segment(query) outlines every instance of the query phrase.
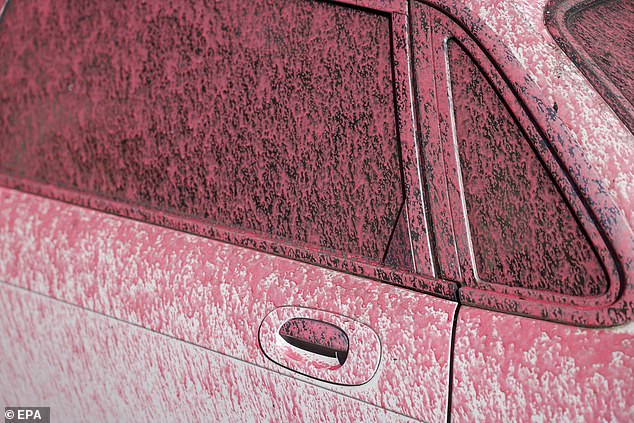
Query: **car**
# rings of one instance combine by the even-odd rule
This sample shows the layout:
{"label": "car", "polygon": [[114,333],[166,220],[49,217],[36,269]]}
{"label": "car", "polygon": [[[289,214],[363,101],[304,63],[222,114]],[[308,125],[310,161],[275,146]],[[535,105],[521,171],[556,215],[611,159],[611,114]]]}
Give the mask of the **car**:
{"label": "car", "polygon": [[0,399],[8,422],[15,407],[49,407],[51,421],[632,421],[634,417],[634,3],[629,0],[410,0],[98,1],[5,0],[0,12],[0,303]]}

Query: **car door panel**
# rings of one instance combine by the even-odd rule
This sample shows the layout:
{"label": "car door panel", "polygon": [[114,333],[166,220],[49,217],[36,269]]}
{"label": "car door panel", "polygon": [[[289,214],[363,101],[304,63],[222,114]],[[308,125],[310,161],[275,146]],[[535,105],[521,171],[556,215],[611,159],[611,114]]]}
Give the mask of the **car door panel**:
{"label": "car door panel", "polygon": [[[456,285],[435,279],[420,186],[411,101],[406,1],[335,2],[262,0],[251,4],[192,2],[140,3],[94,2],[79,8],[70,3],[10,2],[4,10],[0,30],[4,62],[0,157],[0,188],[1,240],[0,280],[239,360],[235,366],[255,365],[317,387],[425,421],[445,420],[448,400],[449,357],[455,302],[393,287],[390,282],[455,300]],[[257,332],[270,312],[291,306],[342,317],[366,326],[379,338],[367,360],[376,372],[361,386],[347,387],[311,379],[270,361],[262,351]],[[324,267],[367,276],[354,276]]]}
{"label": "car door panel", "polygon": [[[2,188],[0,192],[0,231],[2,235],[0,279],[4,282],[205,348],[248,363],[313,384],[319,387],[425,421],[440,421],[445,419],[447,409],[450,347],[455,303],[372,280],[346,274],[192,235]],[[381,344],[380,366],[376,374],[367,384],[356,387],[344,387],[316,381],[283,368],[266,358],[259,346],[258,335],[260,324],[271,311],[281,306],[300,306],[347,316],[368,326],[377,333]],[[246,389],[261,389],[255,385]]]}
{"label": "car door panel", "polygon": [[0,319],[0,400],[5,404],[36,404],[51,407],[51,421],[79,422],[162,421],[272,422],[285,420],[309,422],[348,421],[406,422],[414,420],[372,405],[266,369],[159,333],[4,283],[0,283],[0,302],[12,312]]}

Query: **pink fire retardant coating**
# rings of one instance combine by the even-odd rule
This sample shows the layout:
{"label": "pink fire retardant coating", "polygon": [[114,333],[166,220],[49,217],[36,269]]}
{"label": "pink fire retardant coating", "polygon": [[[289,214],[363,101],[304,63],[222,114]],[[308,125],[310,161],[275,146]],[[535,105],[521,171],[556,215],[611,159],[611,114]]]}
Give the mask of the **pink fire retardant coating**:
{"label": "pink fire retardant coating", "polygon": [[634,323],[620,328],[602,329],[579,328],[467,307],[461,307],[457,321],[454,356],[451,418],[453,422],[548,421],[629,422],[634,416]]}
{"label": "pink fire retardant coating", "polygon": [[[258,0],[250,3],[222,2],[213,10],[202,2],[148,2],[125,6],[105,1],[83,14],[69,2],[11,2],[0,22],[0,169],[0,265],[0,298],[11,312],[2,321],[0,399],[10,402],[52,398],[64,417],[90,420],[119,404],[123,414],[139,409],[139,416],[222,416],[232,412],[247,419],[354,420],[397,420],[404,415],[425,421],[446,421],[451,386],[451,416],[455,421],[594,420],[632,420],[634,278],[634,136],[621,121],[611,96],[595,91],[545,27],[546,0],[430,0],[426,2],[391,0],[331,2]],[[267,315],[284,305],[327,311],[360,322],[375,331],[382,346],[377,372],[356,388],[328,384],[276,365],[259,349],[258,330]],[[483,177],[510,170],[505,161],[530,170],[529,190],[517,190],[524,203],[536,192],[550,204],[533,204],[524,227],[505,231],[503,223],[524,205],[511,201]],[[241,138],[294,137],[298,129],[327,143],[294,150],[262,147],[251,151]],[[457,300],[464,304],[583,326],[629,325],[610,329],[586,329],[462,306],[454,328]],[[499,163],[480,164],[472,138],[484,143],[483,156],[500,149]],[[532,220],[535,215],[553,217],[564,235],[551,233],[552,227]],[[487,242],[491,238],[506,248],[519,248],[518,260],[503,264],[495,261],[516,253]],[[317,180],[309,193],[288,182],[291,175],[298,180]],[[486,138],[496,134],[530,147],[509,146]],[[532,236],[516,244],[503,238],[524,231]],[[226,22],[216,35],[207,12]],[[278,171],[276,153],[296,166]],[[209,50],[218,58],[215,69],[204,68]],[[245,32],[234,16],[241,16],[254,30]],[[363,180],[359,186],[344,183],[349,175]],[[290,50],[308,66],[283,57]],[[211,134],[235,143],[209,143]],[[570,260],[562,264],[552,251],[562,251]],[[353,143],[356,135],[382,143]],[[293,207],[272,194],[278,187]],[[471,107],[469,97],[484,101],[481,107]],[[455,348],[452,381],[450,377],[452,341]],[[197,159],[197,171],[182,165]],[[539,186],[550,179],[558,188]],[[507,117],[492,125],[488,117]],[[433,294],[409,291],[379,281]],[[228,168],[237,172],[223,180]]]}
{"label": "pink fire retardant coating", "polygon": [[[540,9],[521,2],[505,2],[502,6],[476,2],[467,8],[456,2],[431,2],[430,6],[416,2],[412,8],[413,26],[419,26],[413,35],[428,41],[432,51],[422,48],[415,49],[416,80],[420,92],[434,92],[433,102],[419,98],[421,119],[437,110],[439,125],[427,124],[429,139],[425,144],[429,171],[431,209],[438,208],[432,219],[441,220],[451,211],[453,227],[439,225],[439,233],[435,237],[444,261],[439,263],[449,277],[461,279],[460,302],[487,308],[587,326],[610,326],[631,320],[634,309],[634,236],[631,225],[631,199],[611,189],[608,179],[634,179],[631,166],[633,138],[616,119],[602,116],[598,126],[593,119],[606,107],[592,103],[595,108],[589,110],[592,93],[582,93],[572,102],[549,102],[547,88],[559,84],[540,72],[556,55],[563,62],[568,60],[553,40],[534,30],[537,23],[527,17],[539,16]],[[470,119],[456,112],[468,91],[448,92],[457,90],[449,75],[461,69],[449,54],[453,42],[459,43],[486,78],[521,128],[528,143],[563,196],[566,204],[581,228],[581,241],[585,236],[592,245],[585,254],[567,253],[564,245],[536,260],[529,260],[531,267],[544,266],[543,262],[553,260],[553,252],[566,257],[559,270],[548,267],[560,275],[549,281],[521,274],[526,269],[516,265],[535,251],[547,251],[548,238],[556,245],[564,238],[550,234],[551,227],[542,223],[524,228],[525,232],[540,235],[536,237],[527,236],[521,243],[535,243],[535,248],[503,252],[512,259],[507,268],[492,279],[479,277],[478,267],[500,268],[494,253],[486,254],[477,250],[478,243],[486,249],[495,250],[493,243],[499,243],[511,232],[503,229],[508,201],[497,194],[489,199],[491,204],[481,201],[485,214],[474,215],[474,196],[465,187],[465,157],[456,155],[466,144],[464,125]],[[581,138],[571,130],[570,108],[581,113],[573,123],[585,118],[594,123],[583,130],[597,129]],[[551,215],[564,232],[574,229],[551,209],[529,225]],[[501,155],[500,163],[488,164],[485,171],[508,168]],[[616,149],[609,161],[603,161],[596,153]],[[524,54],[529,51],[542,59],[526,63]],[[563,290],[561,278],[580,279]],[[519,280],[533,281],[532,290],[516,284]],[[583,277],[589,277],[592,282],[583,296]],[[494,229],[501,221],[502,227],[492,232],[482,231],[487,226]],[[484,139],[495,135],[497,129],[494,125]],[[476,119],[476,129],[482,132],[484,124]],[[435,71],[417,69],[420,66],[433,66]],[[609,135],[601,131],[609,126],[614,129]],[[474,232],[469,223],[481,225]],[[456,251],[460,269],[455,268]],[[433,147],[440,140],[444,148]],[[578,271],[588,266],[589,272]],[[518,245],[506,242],[513,249]]]}
{"label": "pink fire retardant coating", "polygon": [[546,4],[545,19],[546,25],[550,33],[570,58],[575,63],[630,130],[634,133],[634,42],[631,37],[634,30],[634,3],[630,0],[551,0]]}
{"label": "pink fire retardant coating", "polygon": [[151,421],[276,422],[414,422],[410,418],[293,378],[152,331],[14,287],[0,283],[0,302],[11,311],[0,319],[0,404],[38,405],[51,407],[52,421],[79,422]]}
{"label": "pink fire retardant coating", "polygon": [[[315,310],[298,307],[283,307],[272,311],[264,320],[260,328],[259,335],[260,343],[265,355],[278,364],[290,369],[317,379],[344,385],[361,385],[368,382],[374,375],[378,368],[381,355],[381,344],[378,336],[371,328],[359,322],[349,318],[320,310]],[[312,319],[317,322],[326,322],[343,331],[348,339],[347,358],[343,364],[335,363],[333,367],[317,357],[311,359],[300,355],[301,351],[291,348],[280,336],[280,327],[293,318]],[[306,335],[322,338],[328,335],[322,330],[316,333],[310,331],[304,327],[302,333],[297,333],[298,337],[310,339]],[[323,343],[324,339],[315,339],[313,343]],[[290,351],[296,352],[289,356]]]}
{"label": "pink fire retardant coating", "polygon": [[109,212],[395,283],[455,300],[456,284],[432,278],[428,235],[417,174],[408,71],[407,18],[401,14],[386,15],[406,3],[385,1],[369,2],[364,10],[331,3],[295,0],[282,7],[274,0],[262,0],[257,5],[224,3],[212,8],[202,3],[123,5],[104,1],[85,9],[34,2],[9,5],[0,27],[7,74],[0,74],[5,105],[0,116],[0,184]]}
{"label": "pink fire retardant coating", "polygon": [[[0,245],[0,281],[32,291],[172,337],[275,372],[424,421],[445,421],[447,411],[450,343],[456,303],[389,285],[224,243],[75,206],[0,187],[0,231],[3,241]],[[381,342],[380,367],[371,381],[360,387],[345,387],[321,383],[283,368],[266,358],[259,347],[258,332],[260,324],[271,311],[286,304],[328,311],[355,319],[375,330]]]}
{"label": "pink fire retardant coating", "polygon": [[[367,5],[380,10],[350,8],[337,4],[294,0],[289,8],[275,9],[275,0],[263,0],[255,9],[227,4],[209,11],[204,4],[188,4],[175,21],[163,17],[174,13],[174,5],[136,5],[124,17],[119,6],[105,2],[93,7],[84,20],[77,17],[75,8],[53,8],[41,2],[9,6],[1,27],[7,32],[5,51],[12,64],[5,76],[6,87],[0,181],[5,185],[106,211],[417,289],[455,300],[458,281],[462,302],[499,310],[591,326],[614,325],[632,318],[634,239],[621,229],[627,208],[619,208],[558,114],[559,106],[545,107],[541,92],[511,48],[499,36],[451,3],[431,4],[449,15],[418,2],[411,4],[413,37],[409,39],[407,18],[394,1]],[[468,114],[483,109],[468,107],[474,97],[460,81],[460,69],[478,68],[489,81],[474,95],[501,112],[506,106],[521,127],[479,124],[488,114]],[[517,152],[531,164],[526,180],[534,187],[557,184],[537,191],[542,203],[526,201],[535,190],[530,188],[513,197],[491,183]],[[508,137],[526,145],[501,151],[499,141],[486,148],[464,140]],[[441,74],[443,37],[458,40],[461,48],[451,48],[445,83]],[[433,60],[425,59],[416,36],[431,40]],[[30,45],[11,41],[30,34],[32,21],[41,22]],[[459,154],[433,145],[454,139],[460,139]],[[413,132],[413,87],[420,117]],[[410,85],[410,52],[414,56],[415,87]],[[250,25],[252,32],[240,31],[235,15]],[[71,29],[86,36],[78,37],[55,37]],[[461,60],[453,52],[463,49],[473,59]],[[489,152],[473,161],[471,149]],[[435,22],[430,33],[421,21]],[[111,79],[112,69],[119,69],[120,78]],[[218,19],[201,20],[204,11]],[[484,163],[479,160],[492,157],[500,163]],[[526,218],[518,223],[509,219],[523,214]],[[285,31],[294,24],[306,31]],[[69,54],[51,54],[56,48]]]}

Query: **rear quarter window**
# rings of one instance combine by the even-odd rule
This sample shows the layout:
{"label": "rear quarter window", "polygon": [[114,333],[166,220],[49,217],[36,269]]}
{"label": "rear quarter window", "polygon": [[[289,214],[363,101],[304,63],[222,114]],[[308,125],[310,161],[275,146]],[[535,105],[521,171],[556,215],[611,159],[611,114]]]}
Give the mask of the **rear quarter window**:
{"label": "rear quarter window", "polygon": [[608,282],[600,261],[566,201],[557,188],[549,173],[533,150],[521,127],[516,123],[506,106],[484,75],[458,42],[450,39],[447,43],[449,73],[457,144],[469,236],[475,271],[478,280],[528,289],[550,291],[565,295],[584,296],[597,296],[607,292]]}

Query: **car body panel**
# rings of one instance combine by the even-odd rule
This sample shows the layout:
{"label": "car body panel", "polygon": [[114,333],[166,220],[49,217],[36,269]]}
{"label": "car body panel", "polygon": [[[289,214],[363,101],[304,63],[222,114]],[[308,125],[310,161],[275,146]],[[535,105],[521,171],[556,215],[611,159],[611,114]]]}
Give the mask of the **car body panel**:
{"label": "car body panel", "polygon": [[161,421],[268,422],[287,421],[320,422],[372,421],[381,422],[409,422],[414,420],[353,398],[326,390],[312,384],[265,369],[153,331],[15,287],[0,282],[0,302],[12,311],[0,320],[0,400],[5,404],[45,405],[51,407],[52,421],[79,422]]}
{"label": "car body panel", "polygon": [[[239,360],[235,366],[257,365],[274,373],[285,374],[325,389],[425,421],[442,421],[446,418],[449,380],[449,361],[455,302],[232,245],[51,200],[0,187],[0,257],[0,281],[108,316]],[[368,326],[378,334],[381,345],[380,369],[369,383],[356,387],[346,387],[319,382],[285,369],[266,358],[258,344],[258,331],[261,323],[271,311],[283,306],[298,306],[331,312],[354,319]],[[257,391],[262,388],[254,384],[249,388]]]}
{"label": "car body panel", "polygon": [[569,421],[622,422],[631,421],[634,411],[634,323],[629,323],[622,327],[603,329],[586,329],[462,306],[459,311],[454,352],[451,419],[455,422],[483,421]]}

